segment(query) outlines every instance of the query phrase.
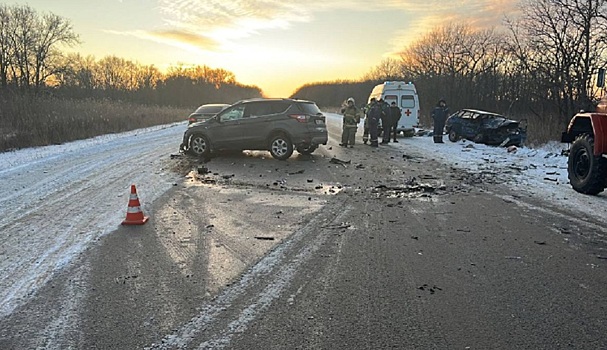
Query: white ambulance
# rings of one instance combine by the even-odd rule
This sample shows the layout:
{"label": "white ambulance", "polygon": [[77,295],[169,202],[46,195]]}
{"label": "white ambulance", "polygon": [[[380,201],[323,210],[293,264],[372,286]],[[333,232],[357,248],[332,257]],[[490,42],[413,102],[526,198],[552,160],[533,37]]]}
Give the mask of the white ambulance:
{"label": "white ambulance", "polygon": [[368,99],[370,103],[371,98],[382,99],[390,105],[394,101],[401,110],[401,117],[398,123],[397,131],[410,136],[414,135],[414,127],[417,127],[419,123],[419,101],[417,92],[414,84],[410,82],[394,81],[387,81],[382,84],[376,85],[373,89]]}

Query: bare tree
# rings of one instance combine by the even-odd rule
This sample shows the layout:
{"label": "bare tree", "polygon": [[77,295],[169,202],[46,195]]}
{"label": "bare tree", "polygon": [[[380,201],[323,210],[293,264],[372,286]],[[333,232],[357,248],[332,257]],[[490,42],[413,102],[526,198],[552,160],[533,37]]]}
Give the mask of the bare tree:
{"label": "bare tree", "polygon": [[78,37],[74,32],[70,23],[65,19],[59,16],[49,13],[39,18],[36,24],[36,30],[32,47],[33,57],[31,58],[33,62],[33,82],[36,87],[40,87],[48,77],[60,71],[63,67],[58,65],[61,60],[57,59],[62,55],[58,49],[58,45],[66,45],[70,46],[78,43]]}
{"label": "bare tree", "polygon": [[10,8],[6,5],[0,5],[0,86],[6,87],[8,83],[8,71],[11,64],[11,59],[13,52],[10,45],[11,29],[10,12]]}
{"label": "bare tree", "polygon": [[540,91],[545,91],[545,96],[557,106],[562,118],[566,120],[580,108],[588,108],[591,103],[592,76],[595,69],[605,64],[605,51],[607,47],[607,24],[605,16],[607,9],[607,0],[524,0],[521,7],[522,15],[518,21],[511,21],[509,25],[512,35],[512,52],[516,54],[516,58],[527,71],[539,84]]}
{"label": "bare tree", "polygon": [[[461,105],[495,107],[495,95],[499,86],[498,82],[501,66],[504,62],[503,43],[503,35],[491,29],[487,30],[477,30],[465,24],[448,23],[434,29],[404,49],[401,54],[401,64],[403,75],[412,77],[414,81],[418,82],[418,90],[433,101],[443,98],[447,98],[454,101]],[[424,109],[429,108],[428,104]]]}
{"label": "bare tree", "polygon": [[404,70],[402,62],[400,59],[389,58],[385,58],[375,67],[369,72],[363,76],[363,80],[372,81],[388,81],[399,80],[404,79]]}
{"label": "bare tree", "polygon": [[58,72],[64,67],[58,65],[63,62],[59,49],[59,45],[72,45],[78,43],[78,37],[74,32],[68,20],[53,14],[40,15],[29,6],[10,6],[3,5],[0,9],[0,21],[2,25],[0,32],[0,78],[2,86],[6,87],[10,79],[18,86],[28,88],[33,86],[37,88],[43,85],[47,78]]}

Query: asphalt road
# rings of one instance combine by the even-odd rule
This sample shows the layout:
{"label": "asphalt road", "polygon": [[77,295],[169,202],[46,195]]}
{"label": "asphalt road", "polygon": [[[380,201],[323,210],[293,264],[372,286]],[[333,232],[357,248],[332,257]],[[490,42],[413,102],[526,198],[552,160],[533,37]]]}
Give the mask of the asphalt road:
{"label": "asphalt road", "polygon": [[[223,154],[204,164],[190,158],[166,159],[166,165],[184,176],[182,181],[153,204],[148,224],[140,227],[124,227],[105,237],[57,276],[18,311],[0,321],[0,349],[500,349],[607,349],[607,276],[605,263],[607,256],[604,222],[580,217],[501,187],[499,178],[482,178],[420,156],[415,150],[401,150],[389,145],[376,149],[361,145],[349,150],[337,146],[340,126],[332,124],[330,143],[310,156],[297,156],[280,163],[264,152]],[[351,163],[339,164],[329,162],[333,156]],[[209,174],[198,173],[197,167],[205,167]]]}

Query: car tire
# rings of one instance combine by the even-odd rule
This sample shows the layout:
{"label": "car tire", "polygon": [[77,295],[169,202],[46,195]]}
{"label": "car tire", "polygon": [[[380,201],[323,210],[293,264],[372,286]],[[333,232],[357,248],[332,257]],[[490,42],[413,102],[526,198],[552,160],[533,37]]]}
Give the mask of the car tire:
{"label": "car tire", "polygon": [[478,143],[484,143],[485,139],[485,138],[484,134],[480,133],[479,133],[475,135],[473,139],[473,142]]}
{"label": "car tire", "polygon": [[272,137],[270,141],[269,147],[269,151],[274,158],[278,160],[286,160],[292,155],[293,151],[293,144],[287,136],[283,134],[279,134]]}
{"label": "car tire", "polygon": [[456,142],[460,140],[460,137],[455,130],[451,130],[448,135],[448,139],[452,142]]}
{"label": "car tire", "polygon": [[297,147],[297,152],[301,154],[308,155],[312,154],[318,147],[318,145],[301,145]]}
{"label": "car tire", "polygon": [[595,195],[603,191],[607,184],[607,160],[601,156],[594,156],[594,140],[592,136],[588,134],[582,134],[576,138],[571,147],[568,160],[568,176],[570,183],[574,190],[584,194]]}
{"label": "car tire", "polygon": [[210,144],[207,137],[201,134],[195,134],[190,137],[189,142],[189,146],[188,150],[189,154],[200,157],[208,158],[210,154]]}

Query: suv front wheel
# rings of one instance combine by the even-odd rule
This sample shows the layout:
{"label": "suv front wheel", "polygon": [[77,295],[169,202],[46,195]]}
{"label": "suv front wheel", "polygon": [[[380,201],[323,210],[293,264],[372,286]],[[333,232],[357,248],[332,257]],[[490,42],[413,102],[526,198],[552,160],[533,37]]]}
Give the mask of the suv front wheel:
{"label": "suv front wheel", "polygon": [[293,151],[293,144],[287,136],[283,134],[279,134],[272,137],[270,142],[269,149],[270,152],[273,157],[278,160],[286,160],[292,155]]}
{"label": "suv front wheel", "polygon": [[189,147],[188,152],[194,156],[203,157],[208,157],[210,153],[210,147],[208,139],[203,135],[195,134],[190,137],[189,143]]}

